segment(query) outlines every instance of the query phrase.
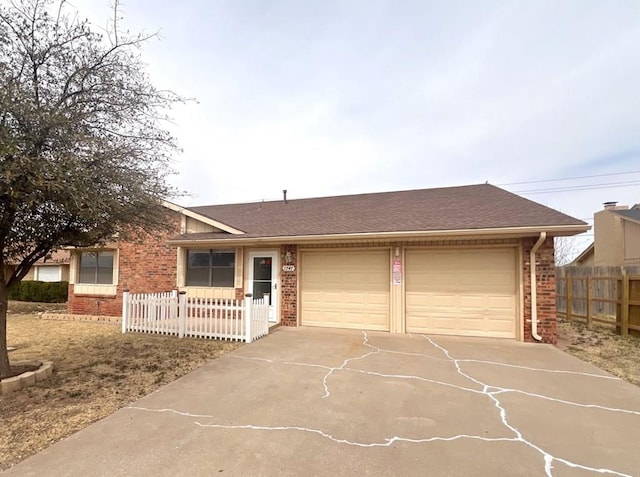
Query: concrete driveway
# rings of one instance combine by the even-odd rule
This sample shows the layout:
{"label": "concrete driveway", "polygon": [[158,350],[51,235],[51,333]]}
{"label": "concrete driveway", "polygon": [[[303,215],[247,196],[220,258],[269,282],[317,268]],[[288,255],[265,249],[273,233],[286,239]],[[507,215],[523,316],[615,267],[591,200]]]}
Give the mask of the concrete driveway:
{"label": "concrete driveway", "polygon": [[326,475],[533,476],[640,475],[640,388],[628,384],[547,345],[526,344],[509,341],[302,328],[280,328],[269,336],[213,362],[4,472],[8,475],[60,476],[115,475],[193,476]]}

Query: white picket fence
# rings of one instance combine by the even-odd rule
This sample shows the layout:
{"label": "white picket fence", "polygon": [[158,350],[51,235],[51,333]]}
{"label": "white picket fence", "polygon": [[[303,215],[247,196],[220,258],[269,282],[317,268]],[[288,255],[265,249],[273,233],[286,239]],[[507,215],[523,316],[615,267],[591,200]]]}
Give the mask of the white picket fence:
{"label": "white picket fence", "polygon": [[251,342],[267,334],[269,330],[269,298],[257,299],[248,296],[243,300],[192,298],[175,291],[160,293],[134,294],[124,291],[123,296],[122,333],[137,332],[192,337]]}

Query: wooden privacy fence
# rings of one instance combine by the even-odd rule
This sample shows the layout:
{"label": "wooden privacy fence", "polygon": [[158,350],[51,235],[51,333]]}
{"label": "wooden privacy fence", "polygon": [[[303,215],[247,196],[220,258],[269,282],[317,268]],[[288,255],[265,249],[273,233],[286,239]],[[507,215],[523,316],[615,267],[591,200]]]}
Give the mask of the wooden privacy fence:
{"label": "wooden privacy fence", "polygon": [[569,321],[575,318],[587,321],[588,325],[596,323],[615,325],[617,330],[624,336],[630,333],[640,336],[640,275],[630,275],[623,273],[618,267],[619,276],[597,276],[589,275],[583,276],[558,273],[556,280],[557,302],[557,314],[565,316]]}
{"label": "wooden privacy fence", "polygon": [[218,339],[251,342],[269,333],[269,299],[268,295],[261,299],[254,299],[249,295],[243,300],[191,298],[175,290],[171,292],[140,294],[132,294],[127,291],[123,292],[122,332],[138,332],[191,337]]}

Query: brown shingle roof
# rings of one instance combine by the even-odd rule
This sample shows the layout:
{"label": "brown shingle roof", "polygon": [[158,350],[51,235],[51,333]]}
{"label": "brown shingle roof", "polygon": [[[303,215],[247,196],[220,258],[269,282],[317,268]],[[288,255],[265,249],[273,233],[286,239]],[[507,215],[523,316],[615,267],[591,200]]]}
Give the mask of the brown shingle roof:
{"label": "brown shingle roof", "polygon": [[[420,231],[487,229],[521,227],[582,226],[587,230],[587,223],[489,184],[467,186],[352,195],[281,201],[190,207],[192,211],[246,232],[249,236],[262,237]],[[220,234],[206,234],[220,237]]]}

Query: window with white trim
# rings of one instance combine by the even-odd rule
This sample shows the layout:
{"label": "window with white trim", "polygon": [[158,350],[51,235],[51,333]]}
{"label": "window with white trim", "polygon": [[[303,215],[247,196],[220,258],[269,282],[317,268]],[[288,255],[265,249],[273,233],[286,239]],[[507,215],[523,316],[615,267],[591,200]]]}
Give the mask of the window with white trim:
{"label": "window with white trim", "polygon": [[99,284],[110,285],[114,283],[114,262],[115,252],[112,250],[101,250],[97,251],[84,251],[80,253],[80,257],[78,269],[78,278],[77,283],[84,284]]}
{"label": "window with white trim", "polygon": [[186,286],[215,287],[234,287],[235,271],[235,251],[208,249],[210,250],[187,250]]}

